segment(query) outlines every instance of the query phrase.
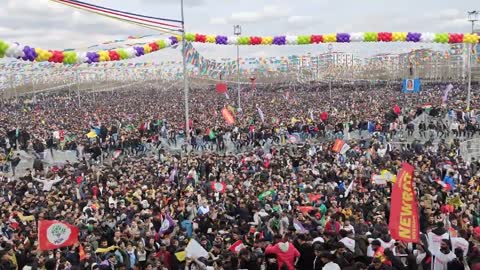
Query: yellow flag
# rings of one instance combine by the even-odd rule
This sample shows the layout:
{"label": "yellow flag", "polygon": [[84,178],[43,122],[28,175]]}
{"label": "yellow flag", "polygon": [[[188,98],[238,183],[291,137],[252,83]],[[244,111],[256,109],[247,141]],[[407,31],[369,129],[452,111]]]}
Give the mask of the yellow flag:
{"label": "yellow flag", "polygon": [[88,139],[89,138],[93,138],[97,137],[97,135],[95,131],[93,130],[92,130],[88,133],[87,134]]}
{"label": "yellow flag", "polygon": [[17,212],[17,215],[21,221],[34,221],[35,219],[35,217],[33,215],[29,216],[25,216],[21,213]]}
{"label": "yellow flag", "polygon": [[457,196],[456,196],[452,198],[448,198],[447,200],[447,204],[452,205],[456,207],[460,207],[464,204],[463,203],[459,197]]}
{"label": "yellow flag", "polygon": [[186,252],[184,251],[179,252],[175,253],[175,255],[179,262],[181,262],[185,261],[186,256]]}
{"label": "yellow flag", "polygon": [[111,247],[103,248],[99,248],[94,252],[99,253],[105,253],[110,252],[114,250],[120,248],[117,246],[109,246]]}
{"label": "yellow flag", "polygon": [[381,172],[381,176],[385,179],[387,180],[385,181],[391,181],[389,182],[395,183],[396,181],[396,175],[392,174],[390,171],[386,170],[382,170]]}

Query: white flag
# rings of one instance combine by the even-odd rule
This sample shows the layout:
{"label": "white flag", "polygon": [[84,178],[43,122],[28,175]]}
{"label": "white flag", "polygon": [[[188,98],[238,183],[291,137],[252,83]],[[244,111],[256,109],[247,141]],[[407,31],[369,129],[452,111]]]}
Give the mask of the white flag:
{"label": "white flag", "polygon": [[202,257],[204,258],[208,258],[208,252],[195,240],[193,239],[192,238],[185,249],[187,259],[188,258],[198,258]]}
{"label": "white flag", "polygon": [[264,121],[264,116],[263,112],[260,107],[257,106],[257,110],[262,121],[263,123]]}
{"label": "white flag", "polygon": [[346,199],[353,188],[354,180],[352,180],[347,189],[345,192],[344,196]]}

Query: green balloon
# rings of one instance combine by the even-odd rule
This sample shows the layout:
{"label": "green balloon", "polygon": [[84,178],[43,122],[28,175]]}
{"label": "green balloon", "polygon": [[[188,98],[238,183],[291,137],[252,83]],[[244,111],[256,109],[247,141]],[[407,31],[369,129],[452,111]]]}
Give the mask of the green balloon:
{"label": "green balloon", "polygon": [[374,32],[365,32],[364,37],[364,41],[369,42],[374,42],[378,40],[378,33]]}
{"label": "green balloon", "polygon": [[298,36],[297,39],[298,44],[310,44],[310,36],[304,35],[300,35],[302,36]]}
{"label": "green balloon", "polygon": [[63,63],[66,64],[72,64],[76,62],[76,53],[74,52],[64,52],[64,56]]}
{"label": "green balloon", "polygon": [[5,54],[8,48],[9,48],[8,44],[1,40],[0,41],[0,58],[6,57],[5,56]]}
{"label": "green balloon", "polygon": [[126,51],[123,49],[118,49],[117,52],[119,55],[121,60],[128,59],[128,55]]}
{"label": "green balloon", "polygon": [[158,41],[157,42],[158,47],[159,45],[159,49],[164,49],[166,46],[166,44],[164,40],[160,40]]}
{"label": "green balloon", "polygon": [[239,37],[238,42],[239,44],[244,45],[249,45],[250,43],[250,39],[249,37],[241,36],[243,37]]}
{"label": "green balloon", "polygon": [[195,41],[195,34],[193,33],[186,33],[185,35],[185,39],[188,41],[192,42]]}
{"label": "green balloon", "polygon": [[448,43],[449,40],[448,33],[436,33],[435,35],[434,42],[439,43]]}

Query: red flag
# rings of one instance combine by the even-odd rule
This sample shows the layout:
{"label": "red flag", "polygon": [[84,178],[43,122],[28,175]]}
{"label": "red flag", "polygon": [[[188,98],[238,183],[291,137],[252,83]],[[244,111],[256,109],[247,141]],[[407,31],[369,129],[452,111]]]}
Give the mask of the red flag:
{"label": "red flag", "polygon": [[438,178],[434,180],[435,182],[441,186],[443,186],[441,187],[447,191],[450,191],[451,190],[451,186],[448,184],[447,184]]}
{"label": "red flag", "polygon": [[401,113],[401,108],[397,105],[396,104],[393,108],[394,113],[398,115]]}
{"label": "red flag", "polygon": [[242,241],[240,240],[236,241],[229,249],[230,251],[235,253],[238,254],[242,249],[246,248]]}
{"label": "red flag", "polygon": [[219,83],[217,84],[216,85],[216,89],[217,93],[222,94],[226,93],[227,91],[227,84],[223,83]]}
{"label": "red flag", "polygon": [[309,195],[308,193],[309,201],[311,202],[315,202],[319,200],[322,196],[321,194],[316,194],[310,193]]}
{"label": "red flag", "polygon": [[86,257],[85,251],[84,250],[83,245],[80,245],[79,248],[79,255],[80,261],[84,260]]}
{"label": "red flag", "polygon": [[314,207],[310,206],[299,206],[298,205],[297,210],[303,213],[304,214],[309,214],[307,213],[315,209]]}
{"label": "red flag", "polygon": [[43,220],[38,222],[38,233],[39,247],[42,251],[46,250],[50,250],[57,249],[62,247],[71,246],[78,242],[79,229],[75,226],[65,223],[58,221]]}
{"label": "red flag", "polygon": [[83,180],[83,176],[77,176],[76,179],[77,184],[80,185],[81,184]]}
{"label": "red flag", "polygon": [[211,184],[212,190],[213,190],[220,193],[224,193],[226,188],[226,184],[221,182],[212,182],[212,186]]}
{"label": "red flag", "polygon": [[392,189],[391,200],[391,205],[389,227],[392,238],[401,241],[415,243],[419,243],[419,226],[418,205],[412,179],[414,171],[414,167],[407,163],[403,163],[402,168],[397,175],[397,179]]}
{"label": "red flag", "polygon": [[328,114],[326,112],[322,112],[320,116],[320,119],[324,122],[326,122],[328,119]]}

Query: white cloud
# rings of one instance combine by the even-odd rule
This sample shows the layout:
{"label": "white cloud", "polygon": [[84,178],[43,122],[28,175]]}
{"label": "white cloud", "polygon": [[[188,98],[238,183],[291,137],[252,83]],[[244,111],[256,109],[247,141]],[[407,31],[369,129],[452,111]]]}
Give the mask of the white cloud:
{"label": "white cloud", "polygon": [[289,13],[289,9],[284,7],[270,5],[268,6],[264,6],[261,10],[257,11],[253,11],[235,12],[231,14],[229,18],[225,19],[229,23],[253,23],[269,21],[281,19],[286,19]]}
{"label": "white cloud", "polygon": [[290,16],[287,21],[292,24],[301,24],[310,23],[314,21],[314,18],[311,16]]}
{"label": "white cloud", "polygon": [[262,14],[266,17],[273,17],[275,18],[280,17],[284,17],[288,15],[290,10],[289,8],[271,5],[267,6],[264,6]]}
{"label": "white cloud", "polygon": [[0,16],[1,34],[1,38],[11,42],[16,41],[29,45],[37,47],[38,46],[48,49],[53,48],[59,49],[83,46],[104,41],[120,35],[129,35],[133,33],[145,34],[145,29],[128,24],[72,8],[46,0],[6,0],[5,7],[0,13],[8,14],[8,16]]}
{"label": "white cloud", "polygon": [[227,24],[227,19],[223,17],[213,17],[212,19],[211,17],[209,23],[215,25],[222,25]]}
{"label": "white cloud", "polygon": [[469,32],[466,30],[471,28],[471,23],[464,18],[455,18],[457,19],[452,19],[448,21],[446,21],[441,24],[441,28],[449,28],[449,27],[457,29],[465,29],[465,30],[461,32]]}
{"label": "white cloud", "polygon": [[454,19],[460,17],[464,17],[463,13],[462,15],[459,9],[444,9],[437,12],[437,13],[432,16],[432,18],[440,20],[449,19]]}
{"label": "white cloud", "polygon": [[260,12],[236,12],[238,13],[233,13],[230,18],[230,21],[238,23],[251,23],[256,22],[261,20],[263,16],[262,15]]}

